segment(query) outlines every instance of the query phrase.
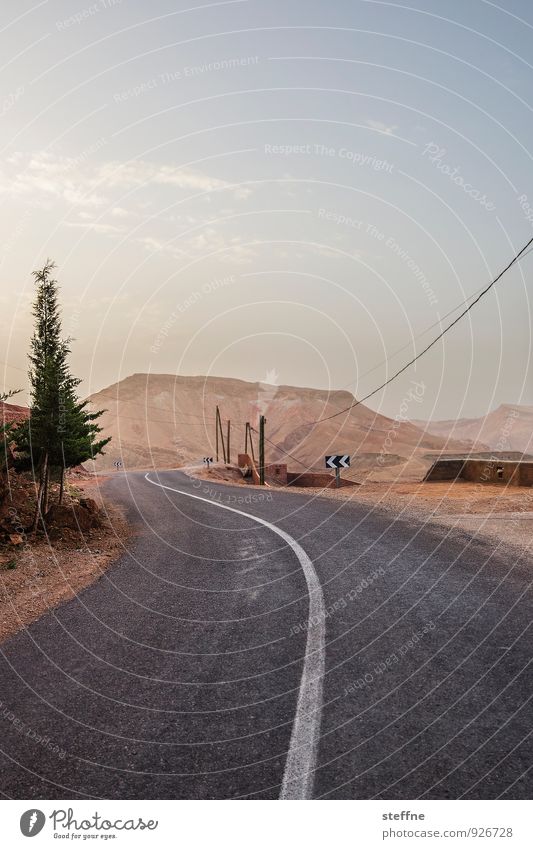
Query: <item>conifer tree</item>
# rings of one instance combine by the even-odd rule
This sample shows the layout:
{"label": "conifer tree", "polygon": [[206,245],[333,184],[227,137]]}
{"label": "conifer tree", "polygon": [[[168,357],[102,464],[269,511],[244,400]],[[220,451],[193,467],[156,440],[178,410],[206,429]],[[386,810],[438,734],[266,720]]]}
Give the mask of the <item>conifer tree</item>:
{"label": "conifer tree", "polygon": [[57,282],[51,277],[55,264],[48,260],[44,267],[34,273],[37,290],[33,311],[35,322],[34,332],[30,345],[30,367],[29,371],[30,391],[30,415],[27,432],[29,451],[35,479],[39,480],[33,526],[36,531],[39,518],[47,513],[51,454],[56,446],[59,415],[61,386],[64,379],[65,353],[60,334],[61,328],[57,292]]}
{"label": "conifer tree", "polygon": [[[100,439],[96,438],[102,429],[97,422],[103,411],[88,411],[88,401],[80,402],[77,397],[76,390],[80,380],[71,376],[67,370],[61,391],[60,414],[58,430],[59,440],[58,439],[59,453],[54,453],[51,459],[51,465],[59,470],[60,483],[59,504],[63,497],[65,471],[103,453],[103,448],[110,442],[111,437]],[[68,345],[65,345],[65,353],[69,352]]]}
{"label": "conifer tree", "polygon": [[68,360],[70,340],[62,340],[57,281],[51,277],[55,264],[49,260],[42,269],[34,273],[37,289],[33,312],[36,323],[30,345],[30,419],[17,429],[15,435],[16,446],[20,457],[19,466],[30,465],[38,485],[33,530],[36,530],[40,518],[44,522],[48,509],[49,487],[52,472],[58,472],[61,480],[60,493],[62,499],[65,470],[101,453],[109,439],[95,440],[101,429],[96,422],[102,412],[87,412],[86,403],[78,401],[76,393],[80,380],[70,374]]}

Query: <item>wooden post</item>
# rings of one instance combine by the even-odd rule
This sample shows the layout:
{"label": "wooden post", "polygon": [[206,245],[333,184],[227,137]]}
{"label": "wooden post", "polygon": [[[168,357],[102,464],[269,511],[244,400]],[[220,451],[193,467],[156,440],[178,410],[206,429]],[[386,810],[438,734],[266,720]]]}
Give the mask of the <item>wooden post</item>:
{"label": "wooden post", "polygon": [[[222,447],[223,459],[226,463],[226,449],[225,445],[221,419],[219,409],[217,405],[217,434],[220,433],[220,442]],[[218,453],[217,458],[218,460]]]}
{"label": "wooden post", "polygon": [[261,414],[259,424],[259,481],[260,485],[264,485],[265,481],[265,469],[264,446],[264,428],[266,420],[263,414],[262,416]]}
{"label": "wooden post", "polygon": [[252,429],[249,423],[248,425],[249,435],[250,446],[251,448],[251,456],[254,462],[255,462],[255,456]]}
{"label": "wooden post", "polygon": [[219,408],[220,407],[216,406],[216,427],[215,425],[216,433],[216,460],[218,464],[219,458],[219,434],[218,430],[219,412]]}

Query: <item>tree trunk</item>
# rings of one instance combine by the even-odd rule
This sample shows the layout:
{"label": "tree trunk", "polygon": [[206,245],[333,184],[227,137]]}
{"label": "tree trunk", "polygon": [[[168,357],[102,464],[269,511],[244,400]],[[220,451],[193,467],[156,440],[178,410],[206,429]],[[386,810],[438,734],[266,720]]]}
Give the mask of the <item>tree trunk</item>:
{"label": "tree trunk", "polygon": [[44,522],[49,506],[49,486],[50,476],[49,463],[47,463],[46,471],[45,476],[43,493],[42,502],[42,506],[43,528],[44,526]]}
{"label": "tree trunk", "polygon": [[60,473],[60,480],[59,499],[58,503],[61,505],[62,504],[64,489],[64,485],[65,469],[64,465],[62,465]]}
{"label": "tree trunk", "polygon": [[32,526],[32,532],[35,533],[37,529],[42,510],[42,506],[44,489],[48,468],[48,454],[46,453],[44,457],[42,466],[40,472],[39,486],[37,495],[36,504]]}

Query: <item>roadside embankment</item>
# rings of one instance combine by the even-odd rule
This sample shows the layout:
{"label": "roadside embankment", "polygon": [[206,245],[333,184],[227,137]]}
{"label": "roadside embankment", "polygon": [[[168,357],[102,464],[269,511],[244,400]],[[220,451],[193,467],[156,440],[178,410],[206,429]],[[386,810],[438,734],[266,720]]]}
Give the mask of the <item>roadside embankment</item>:
{"label": "roadside embankment", "polygon": [[22,629],[59,604],[73,597],[81,590],[98,579],[103,573],[122,553],[129,533],[129,527],[120,508],[102,497],[100,490],[103,477],[88,475],[78,477],[68,485],[69,492],[63,507],[53,510],[56,514],[49,524],[46,535],[42,530],[35,534],[27,533],[28,517],[31,511],[30,490],[26,485],[16,492],[12,501],[7,501],[2,505],[3,523],[13,533],[4,533],[0,551],[0,642]]}

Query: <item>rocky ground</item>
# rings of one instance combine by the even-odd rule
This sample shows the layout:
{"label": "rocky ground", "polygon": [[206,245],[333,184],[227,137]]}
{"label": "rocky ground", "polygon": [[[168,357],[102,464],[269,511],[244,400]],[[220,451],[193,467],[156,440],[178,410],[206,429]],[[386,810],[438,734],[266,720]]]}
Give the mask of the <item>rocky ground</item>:
{"label": "rocky ground", "polygon": [[[128,525],[119,508],[101,498],[99,485],[100,479],[92,475],[80,473],[69,476],[63,507],[53,505],[46,534],[41,528],[34,536],[26,530],[30,525],[35,492],[31,477],[9,473],[9,491],[0,508],[0,641],[20,630],[97,579],[122,552],[128,533]],[[57,498],[57,487],[53,487],[52,501]]]}

